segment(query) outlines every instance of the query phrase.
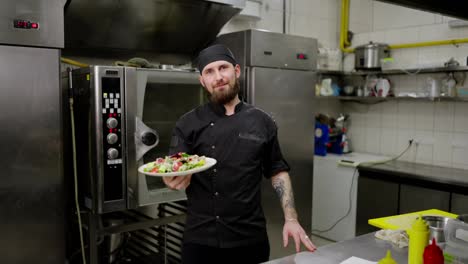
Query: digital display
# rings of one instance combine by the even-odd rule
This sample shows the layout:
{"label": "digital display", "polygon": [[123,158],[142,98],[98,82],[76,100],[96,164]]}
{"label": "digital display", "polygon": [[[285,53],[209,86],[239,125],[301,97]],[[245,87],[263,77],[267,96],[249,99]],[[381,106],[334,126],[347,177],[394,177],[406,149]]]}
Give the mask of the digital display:
{"label": "digital display", "polygon": [[33,22],[25,20],[14,20],[13,23],[14,28],[31,29],[37,29],[39,28],[39,24],[37,22]]}
{"label": "digital display", "polygon": [[297,55],[296,53],[296,58],[300,60],[307,60],[307,54],[303,53],[298,53]]}

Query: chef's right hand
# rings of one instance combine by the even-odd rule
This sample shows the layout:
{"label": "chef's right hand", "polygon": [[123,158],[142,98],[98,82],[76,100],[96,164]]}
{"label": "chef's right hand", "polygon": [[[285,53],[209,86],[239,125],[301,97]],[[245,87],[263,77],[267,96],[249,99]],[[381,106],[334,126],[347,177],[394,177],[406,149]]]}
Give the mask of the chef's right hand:
{"label": "chef's right hand", "polygon": [[178,190],[186,189],[190,184],[192,174],[185,176],[169,176],[163,177],[163,180],[166,185],[171,189]]}

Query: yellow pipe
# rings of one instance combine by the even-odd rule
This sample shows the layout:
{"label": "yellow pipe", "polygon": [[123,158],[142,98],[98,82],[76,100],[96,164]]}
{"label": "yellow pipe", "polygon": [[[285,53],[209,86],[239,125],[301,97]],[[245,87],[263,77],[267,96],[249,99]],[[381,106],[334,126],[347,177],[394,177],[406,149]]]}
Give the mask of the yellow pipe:
{"label": "yellow pipe", "polygon": [[349,3],[349,0],[342,0],[341,10],[340,33],[340,49],[345,53],[350,53],[354,52],[354,48],[346,48],[351,45],[350,44],[347,38],[348,26]]}
{"label": "yellow pipe", "polygon": [[345,10],[344,28],[345,29],[343,35],[344,33],[344,39],[345,47],[349,47],[351,44],[349,41],[348,35],[349,23],[349,10],[350,0],[346,0],[345,3],[346,3]]}
{"label": "yellow pipe", "polygon": [[344,38],[344,34],[345,30],[344,26],[345,26],[344,20],[346,15],[345,14],[346,6],[345,1],[347,0],[342,0],[341,9],[341,13],[340,30],[340,48],[342,48],[343,49],[345,45]]}
{"label": "yellow pipe", "polygon": [[73,60],[67,58],[61,57],[61,62],[72,65],[80,67],[87,67],[90,65],[83,63]]}
{"label": "yellow pipe", "polygon": [[[349,24],[349,0],[342,0],[341,11],[340,36],[340,49],[345,53],[350,53],[354,52],[355,48],[347,48],[352,44],[348,40],[347,35]],[[445,45],[455,45],[461,43],[468,43],[468,37],[463,39],[458,39],[444,40],[421,42],[413,43],[397,44],[389,45],[389,48],[392,49],[411,48],[432,46]]]}
{"label": "yellow pipe", "polygon": [[389,45],[389,48],[394,49],[409,48],[424,47],[428,46],[447,45],[455,45],[461,43],[468,43],[468,38],[464,38],[465,39],[440,40],[438,41],[431,41],[414,43],[398,44]]}
{"label": "yellow pipe", "polygon": [[341,17],[340,24],[340,47],[342,42],[343,44],[343,36],[344,28],[344,24],[343,19],[344,21],[345,13],[344,15],[345,8],[344,6],[345,0],[342,0],[341,5],[341,10],[340,19]]}

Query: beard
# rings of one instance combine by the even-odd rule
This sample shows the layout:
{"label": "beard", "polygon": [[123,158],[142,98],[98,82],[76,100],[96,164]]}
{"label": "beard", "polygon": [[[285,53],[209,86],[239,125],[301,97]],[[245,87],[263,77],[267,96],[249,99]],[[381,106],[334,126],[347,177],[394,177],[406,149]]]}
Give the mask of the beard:
{"label": "beard", "polygon": [[218,90],[214,90],[212,94],[210,96],[210,101],[217,104],[223,105],[228,103],[232,101],[238,94],[240,90],[240,84],[238,79],[236,79],[234,85],[228,84],[228,88],[220,91]]}

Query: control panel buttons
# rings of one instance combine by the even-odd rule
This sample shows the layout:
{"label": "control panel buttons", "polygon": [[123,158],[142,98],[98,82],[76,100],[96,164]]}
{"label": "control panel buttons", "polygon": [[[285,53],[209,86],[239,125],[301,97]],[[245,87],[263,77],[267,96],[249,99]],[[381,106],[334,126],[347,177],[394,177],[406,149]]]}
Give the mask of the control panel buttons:
{"label": "control panel buttons", "polygon": [[106,122],[108,128],[112,129],[117,127],[118,125],[118,120],[114,118],[110,117],[112,118],[108,118]]}
{"label": "control panel buttons", "polygon": [[117,158],[119,156],[119,152],[118,150],[114,148],[109,148],[111,149],[108,149],[107,153],[108,159],[112,160]]}
{"label": "control panel buttons", "polygon": [[111,133],[107,135],[107,142],[110,144],[115,144],[118,140],[118,135],[114,133]]}

